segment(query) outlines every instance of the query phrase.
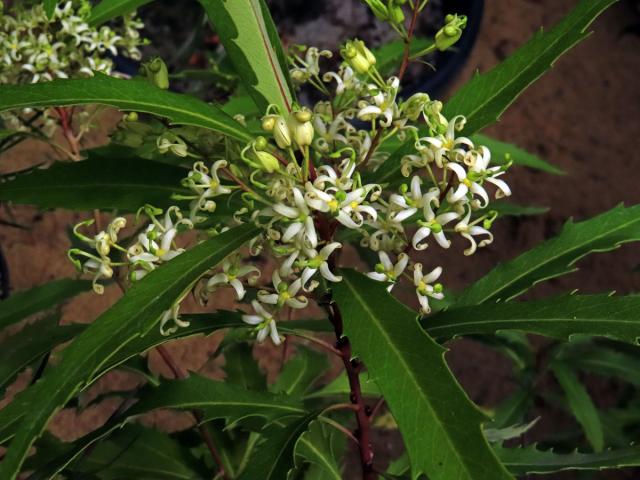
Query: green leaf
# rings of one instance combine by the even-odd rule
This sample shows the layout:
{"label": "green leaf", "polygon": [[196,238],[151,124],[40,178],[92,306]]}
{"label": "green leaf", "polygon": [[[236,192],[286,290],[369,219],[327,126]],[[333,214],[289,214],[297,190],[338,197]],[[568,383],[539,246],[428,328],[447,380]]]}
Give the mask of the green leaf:
{"label": "green leaf", "polygon": [[540,215],[549,211],[549,207],[525,206],[511,203],[500,199],[499,201],[493,202],[485,209],[479,209],[480,214],[492,211],[497,212],[500,217],[509,216],[518,217]]}
{"label": "green leaf", "polygon": [[575,373],[566,365],[558,361],[551,363],[551,369],[558,382],[562,388],[566,396],[570,410],[582,427],[590,444],[596,452],[601,452],[604,447],[604,439],[603,432],[597,409],[589,395],[586,389],[579,380]]}
{"label": "green leaf", "polygon": [[106,105],[121,109],[147,113],[168,118],[173,124],[194,126],[216,131],[244,142],[251,140],[252,136],[245,128],[216,106],[205,103],[193,97],[162,90],[143,80],[126,80],[114,78],[97,72],[93,78],[64,80],[27,85],[4,85],[0,91],[0,111],[33,107],[42,107],[93,104]]}
{"label": "green leaf", "polygon": [[108,359],[128,343],[156,326],[162,313],[170,308],[173,304],[190,290],[193,285],[203,274],[257,234],[257,229],[253,225],[245,224],[199,244],[153,271],[141,281],[137,283],[111,308],[92,323],[64,352],[58,365],[46,372],[42,379],[32,387],[18,395],[14,402],[18,402],[16,409],[23,408],[25,403],[30,403],[28,415],[23,415],[16,435],[0,467],[0,478],[14,480],[19,473],[20,467],[32,444],[42,432],[51,417],[80,389],[89,381]]}
{"label": "green leaf", "polygon": [[592,342],[575,345],[571,343],[563,346],[562,350],[558,357],[564,362],[568,364],[573,368],[601,375],[616,377],[640,387],[640,354],[631,354],[620,349],[620,345],[611,346],[597,345]]}
{"label": "green leaf", "polygon": [[273,424],[263,431],[263,438],[261,443],[254,449],[245,469],[239,478],[241,480],[282,480],[287,478],[288,473],[294,466],[294,450],[299,437],[307,430],[309,423],[317,417],[318,413],[314,412],[301,417],[283,426],[277,424]]}
{"label": "green leaf", "polygon": [[234,343],[224,350],[225,362],[226,381],[241,386],[247,390],[260,391],[266,390],[266,378],[252,354],[253,350],[252,346],[247,343]]}
{"label": "green leaf", "polygon": [[278,392],[295,397],[303,395],[311,389],[315,380],[329,368],[326,356],[304,347],[298,345],[296,356],[287,360],[275,383],[271,386],[271,391]]}
{"label": "green leaf", "polygon": [[354,354],[364,361],[369,374],[378,385],[398,425],[411,462],[412,477],[417,479],[422,472],[433,480],[467,479],[472,480],[495,480],[512,478],[499,462],[483,436],[481,426],[485,418],[461,389],[445,362],[443,355],[445,350],[419,327],[415,314],[388,294],[384,286],[352,270],[345,270],[343,274],[343,281],[334,285],[334,297],[341,310],[345,334],[352,344]]}
{"label": "green leaf", "polygon": [[550,68],[561,55],[589,35],[586,30],[596,17],[617,0],[581,0],[574,10],[553,28],[547,32],[541,30],[531,40],[503,62],[485,74],[477,75],[457,92],[445,105],[443,113],[448,119],[456,115],[463,115],[468,118],[463,134],[470,135],[497,121],[509,105],[530,85]]}
{"label": "green leaf", "polygon": [[447,338],[475,334],[491,334],[505,330],[513,330],[542,335],[559,339],[570,339],[572,335],[582,334],[596,336],[605,336],[636,344],[640,334],[640,296],[576,295],[542,300],[488,304],[470,307],[454,308],[424,319],[423,326],[432,337]]}
{"label": "green leaf", "polygon": [[310,463],[323,471],[323,480],[343,480],[336,456],[341,452],[336,452],[331,442],[332,438],[327,431],[330,427],[317,420],[313,420],[309,425],[307,430],[298,439],[295,445],[294,452],[295,465],[298,467],[305,463]]}
{"label": "green leaf", "polygon": [[[343,372],[328,384],[320,389],[310,393],[305,398],[318,398],[332,396],[348,396],[351,392],[347,375]],[[362,394],[366,396],[380,396],[381,394],[374,380],[365,376],[361,380],[361,384]]]}
{"label": "green leaf", "polygon": [[116,209],[125,212],[135,212],[145,204],[151,204],[162,209],[175,204],[170,196],[175,193],[188,193],[180,184],[181,179],[188,173],[184,168],[141,159],[100,158],[71,163],[55,163],[50,168],[33,170],[0,183],[0,200],[23,204],[29,204],[44,208],[63,208],[75,210],[91,210],[95,209],[110,210]]}
{"label": "green leaf", "polygon": [[485,436],[490,443],[501,443],[507,440],[514,439],[520,437],[532,428],[539,421],[540,417],[538,417],[528,423],[524,424],[516,424],[500,428],[485,428],[484,431]]}
{"label": "green leaf", "polygon": [[141,394],[143,398],[127,412],[130,417],[153,410],[162,408],[183,409],[197,409],[203,411],[203,421],[224,418],[231,423],[252,421],[251,425],[259,426],[263,424],[284,417],[305,415],[305,411],[300,403],[284,395],[277,395],[266,392],[251,391],[239,385],[211,380],[198,375],[193,374],[186,379],[161,382],[159,387],[149,387]]}
{"label": "green leaf", "polygon": [[566,174],[562,170],[546,161],[512,144],[506,143],[486,136],[478,133],[470,137],[475,145],[485,145],[491,152],[492,163],[499,165],[503,165],[508,163],[508,161],[512,161],[514,165],[523,166],[553,174],[560,175]]}
{"label": "green leaf", "polygon": [[102,0],[101,2],[93,7],[88,22],[90,26],[95,27],[120,16],[128,14],[140,7],[152,1],[153,0]]}
{"label": "green leaf", "polygon": [[15,379],[20,372],[59,345],[70,340],[83,331],[86,326],[78,324],[63,326],[58,326],[59,315],[55,315],[26,326],[20,332],[5,339],[0,345],[0,392]]}
{"label": "green leaf", "polygon": [[127,425],[118,431],[107,440],[99,443],[88,455],[69,470],[80,474],[96,473],[101,480],[118,480],[125,479],[148,480],[197,480],[207,478],[202,471],[202,467],[196,459],[190,454],[188,450],[164,433],[134,425]]}
{"label": "green leaf", "polygon": [[91,290],[91,281],[67,279],[61,279],[37,286],[29,290],[19,292],[14,294],[6,300],[0,301],[0,329],[5,328],[37,312],[54,307],[79,294],[86,291]]}
{"label": "green leaf", "polygon": [[619,206],[594,218],[577,223],[567,222],[558,236],[544,242],[506,263],[499,265],[489,273],[459,295],[454,306],[469,306],[487,302],[506,301],[519,295],[539,282],[560,276],[575,271],[574,263],[591,252],[603,252],[612,250],[624,243],[640,240],[640,205],[627,208]]}
{"label": "green leaf", "polygon": [[594,453],[585,453],[575,452],[567,454],[562,454],[551,451],[540,451],[534,445],[526,448],[505,448],[497,447],[496,451],[500,459],[511,472],[516,475],[539,474],[544,474],[567,470],[601,470],[625,467],[633,467],[640,466],[640,445],[635,445],[627,448]]}
{"label": "green leaf", "polygon": [[43,5],[46,16],[50,19],[52,18],[55,11],[56,5],[57,7],[58,0],[43,0]]}
{"label": "green leaf", "polygon": [[254,100],[260,111],[264,112],[269,104],[275,104],[284,112],[290,111],[294,100],[284,54],[272,18],[263,0],[200,0],[236,69],[247,91]]}

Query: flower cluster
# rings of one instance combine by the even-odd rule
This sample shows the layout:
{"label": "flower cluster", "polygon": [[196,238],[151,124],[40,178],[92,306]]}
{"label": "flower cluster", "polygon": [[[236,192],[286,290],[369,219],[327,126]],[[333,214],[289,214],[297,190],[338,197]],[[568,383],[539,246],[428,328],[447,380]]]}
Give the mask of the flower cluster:
{"label": "flower cluster", "polygon": [[[142,56],[139,49],[143,42],[139,32],[143,24],[133,13],[122,17],[118,24],[95,27],[88,24],[91,6],[87,0],[72,0],[58,3],[50,19],[47,16],[41,3],[29,8],[19,5],[6,12],[0,11],[0,84],[36,83],[61,78],[70,78],[82,76],[91,76],[96,72],[111,74],[113,67],[112,57],[124,55],[137,60]],[[19,115],[3,113],[1,117],[9,128],[28,131],[23,117],[31,112],[23,112]],[[55,123],[50,119],[44,133],[51,134]]]}
{"label": "flower cluster", "polygon": [[[136,245],[126,250],[126,258],[133,270],[131,280],[137,280],[159,263],[181,252],[172,247],[177,226],[203,228],[213,235],[238,223],[252,222],[260,227],[262,232],[248,247],[251,255],[267,252],[276,262],[270,281],[258,286],[260,267],[236,253],[202,279],[196,295],[203,302],[217,289],[230,287],[241,301],[250,287],[258,289],[251,302],[253,313],[244,316],[245,322],[255,327],[258,340],[270,337],[277,345],[281,340],[276,326],[281,311],[307,308],[311,301],[317,301],[333,282],[341,282],[337,258],[347,242],[358,242],[380,258],[368,277],[387,284],[389,290],[403,281],[414,290],[423,315],[430,312],[432,299],[443,299],[442,268],[436,264],[426,269],[414,253],[433,248],[449,249],[455,236],[466,242],[465,255],[471,255],[494,240],[490,229],[497,213],[488,209],[491,195],[498,199],[512,193],[501,177],[508,166],[492,166],[490,150],[459,134],[465,124],[465,117],[444,118],[441,103],[422,93],[401,99],[399,77],[383,79],[375,67],[376,58],[361,41],[353,40],[341,48],[343,63],[337,71],[321,73],[319,60],[330,55],[312,48],[292,58],[292,75],[298,84],[309,83],[328,97],[311,108],[295,105],[288,112],[272,104],[261,119],[263,134],[245,145],[226,140],[224,150],[203,149],[195,132],[185,133],[185,129],[170,129],[157,138],[158,151],[196,159],[181,185],[191,192],[174,198],[189,201],[183,219],[177,206],[166,211],[164,223],[156,221],[150,208],[144,212],[153,219],[147,231],[139,235]],[[100,260],[90,256],[83,268],[94,272]],[[407,146],[405,156],[389,155],[401,145]],[[98,251],[100,233],[92,242]],[[177,319],[175,308],[166,317]]]}

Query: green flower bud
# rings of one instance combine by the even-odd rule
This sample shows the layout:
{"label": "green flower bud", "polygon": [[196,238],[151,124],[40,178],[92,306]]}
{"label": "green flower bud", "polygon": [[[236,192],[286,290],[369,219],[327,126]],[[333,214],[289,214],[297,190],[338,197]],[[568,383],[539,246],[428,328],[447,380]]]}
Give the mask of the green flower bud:
{"label": "green flower bud", "polygon": [[267,140],[262,136],[260,136],[256,138],[254,145],[257,151],[258,150],[265,150],[268,144]]}
{"label": "green flower bud", "polygon": [[389,16],[389,22],[395,25],[399,25],[403,23],[405,19],[405,16],[402,7],[394,3],[393,0],[390,0],[388,8]]}
{"label": "green flower bud", "polygon": [[289,130],[292,132],[293,138],[297,145],[301,147],[311,145],[314,137],[314,129],[312,123],[310,122],[312,114],[308,109],[305,108],[300,110],[292,112],[289,117]]}
{"label": "green flower bud", "polygon": [[140,148],[144,143],[144,137],[138,133],[131,131],[124,130],[120,130],[115,132],[112,136],[112,142],[123,145],[132,148]]}
{"label": "green flower bud", "polygon": [[435,43],[437,48],[441,51],[445,51],[456,43],[461,37],[463,30],[466,26],[467,20],[466,16],[453,15],[449,14],[445,18],[446,23],[435,36]]}
{"label": "green flower bud", "polygon": [[375,58],[367,48],[366,52],[361,49],[359,43],[364,47],[364,43],[360,41],[355,40],[353,41],[349,41],[341,48],[340,52],[345,61],[358,73],[362,74],[366,74],[375,62]]}
{"label": "green flower bud", "polygon": [[137,122],[139,119],[138,113],[136,112],[131,112],[126,115],[125,114],[124,120],[128,122]]}
{"label": "green flower bud", "polygon": [[364,0],[366,4],[367,4],[374,14],[379,20],[384,21],[388,20],[388,12],[387,7],[383,4],[381,0]]}
{"label": "green flower bud", "polygon": [[442,293],[444,289],[442,284],[441,283],[437,283],[433,285],[433,291],[436,293]]}
{"label": "green flower bud", "polygon": [[167,66],[163,60],[159,57],[155,57],[142,65],[141,69],[141,73],[145,74],[150,82],[160,89],[169,89],[169,78]]}
{"label": "green flower bud", "polygon": [[262,125],[261,125],[263,130],[269,132],[273,131],[275,125],[276,119],[272,116],[265,116],[262,121]]}
{"label": "green flower bud", "polygon": [[284,149],[288,148],[292,144],[291,136],[291,132],[287,123],[281,116],[277,116],[275,120],[273,131],[274,138],[279,148]]}
{"label": "green flower bud", "polygon": [[256,150],[255,153],[261,165],[268,173],[272,173],[280,169],[280,165],[276,157],[269,153],[268,152]]}

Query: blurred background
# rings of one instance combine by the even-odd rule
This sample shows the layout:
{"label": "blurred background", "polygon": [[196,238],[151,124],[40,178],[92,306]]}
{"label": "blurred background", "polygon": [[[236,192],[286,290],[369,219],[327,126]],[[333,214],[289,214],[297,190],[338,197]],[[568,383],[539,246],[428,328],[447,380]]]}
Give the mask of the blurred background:
{"label": "blurred background", "polygon": [[[554,175],[517,167],[508,173],[514,203],[549,208],[545,214],[505,218],[494,225],[495,242],[469,259],[451,250],[436,261],[445,268],[444,284],[457,291],[488,272],[496,263],[507,260],[557,234],[567,219],[583,220],[623,203],[630,205],[640,203],[639,147],[640,129],[640,1],[621,0],[592,24],[593,35],[560,59],[551,70],[524,93],[503,116],[500,122],[484,132],[498,139],[515,144],[558,166],[566,174]],[[433,63],[448,69],[447,74],[436,79],[428,66],[416,65],[409,76],[410,89],[428,88],[428,92],[444,100],[477,71],[487,71],[528,40],[542,26],[552,26],[576,4],[576,0],[486,0],[476,39],[470,38],[463,46],[468,58],[459,55],[452,67],[451,60],[434,58]],[[26,207],[0,208],[0,241],[10,276],[10,289],[16,291],[75,273],[65,254],[68,244],[68,225],[85,217],[63,212],[42,212]],[[316,2],[293,0],[272,0],[272,8],[285,43],[301,43],[333,48],[346,37],[359,36],[373,43],[388,39],[389,32],[375,25],[357,0]],[[637,244],[629,244],[613,252],[592,255],[579,262],[579,271],[533,288],[527,298],[562,294],[578,289],[584,293],[618,292],[635,293],[640,292],[640,255]],[[193,42],[216,43],[216,38],[202,26],[200,11],[186,2],[157,2],[140,10],[155,49],[176,66],[196,68],[203,60],[193,48]],[[498,353],[470,340],[452,342],[447,358],[460,381],[474,401],[484,407],[494,406],[514,389],[511,363]],[[104,420],[117,404],[111,398],[78,414],[66,410],[54,420],[53,431],[68,439],[76,438]],[[207,339],[186,340],[171,348],[184,367],[218,376],[220,363],[206,361],[209,354],[215,350],[220,338],[215,336]],[[542,418],[527,436],[527,442],[558,431],[576,429],[576,424],[564,413],[540,400],[531,414]],[[109,290],[102,298],[87,293],[65,307],[65,320],[89,322],[118,298],[118,290]],[[52,153],[44,145],[24,143],[0,157],[0,173],[18,170],[36,163]],[[584,378],[597,405],[610,407],[624,387],[616,381],[591,375]],[[109,374],[93,388],[94,394],[131,385],[134,380],[125,374]],[[584,477],[571,473],[553,475],[546,478],[638,479],[640,472],[631,470],[623,473],[605,473]],[[92,133],[89,143],[99,146],[120,116],[114,113],[104,115],[100,129]],[[424,33],[438,26],[448,3],[432,1],[432,14],[420,27]],[[379,437],[381,458],[393,451],[398,438],[391,434]],[[259,356],[264,367],[279,361],[279,353],[263,349]],[[25,377],[8,390],[5,402],[24,385]],[[554,388],[552,377],[539,379],[540,388]],[[156,371],[164,368],[152,356],[150,360]],[[456,2],[469,9],[474,2]],[[545,341],[535,339],[542,352]],[[177,429],[181,420],[172,420]]]}

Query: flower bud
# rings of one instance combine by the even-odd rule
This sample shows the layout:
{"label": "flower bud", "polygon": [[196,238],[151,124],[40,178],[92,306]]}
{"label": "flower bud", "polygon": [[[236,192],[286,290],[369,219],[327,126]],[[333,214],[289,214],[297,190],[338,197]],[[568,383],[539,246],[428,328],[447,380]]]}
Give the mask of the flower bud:
{"label": "flower bud", "polygon": [[389,18],[389,22],[395,25],[399,25],[403,23],[405,19],[405,16],[402,7],[398,5],[392,0],[390,0],[388,7]]}
{"label": "flower bud", "polygon": [[364,0],[366,4],[367,4],[374,14],[379,20],[384,21],[388,20],[388,12],[387,7],[383,4],[381,0]]}
{"label": "flower bud", "polygon": [[282,116],[276,116],[273,131],[274,138],[279,148],[284,149],[288,148],[292,144],[291,136],[291,132],[287,123]]}
{"label": "flower bud", "polygon": [[301,147],[311,145],[314,137],[314,129],[310,120],[312,116],[310,111],[304,107],[303,109],[291,113],[289,117],[289,128],[293,135],[293,138],[297,145]]}
{"label": "flower bud", "polygon": [[435,36],[435,45],[440,51],[444,51],[451,47],[460,39],[463,30],[466,26],[467,18],[468,17],[448,14],[445,18],[446,23]]}
{"label": "flower bud", "polygon": [[155,57],[142,65],[141,69],[141,73],[145,74],[148,80],[157,87],[161,89],[169,89],[169,79],[167,66],[163,60],[159,57]]}
{"label": "flower bud", "polygon": [[358,73],[363,74],[367,73],[372,66],[372,62],[370,62],[362,51],[358,48],[357,41],[349,41],[341,48],[340,52],[345,61]]}
{"label": "flower bud", "polygon": [[273,131],[275,125],[276,119],[272,116],[265,116],[262,121],[262,125],[261,125],[263,130],[269,132]]}

